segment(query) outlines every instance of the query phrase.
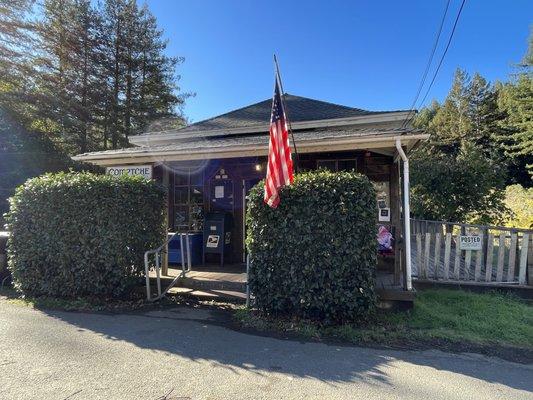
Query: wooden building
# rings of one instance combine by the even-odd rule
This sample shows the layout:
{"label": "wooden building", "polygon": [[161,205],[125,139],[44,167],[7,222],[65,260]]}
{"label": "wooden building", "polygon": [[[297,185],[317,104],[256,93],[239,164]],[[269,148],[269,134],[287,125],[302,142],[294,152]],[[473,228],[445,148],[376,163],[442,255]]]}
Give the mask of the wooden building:
{"label": "wooden building", "polygon": [[[210,211],[224,211],[230,213],[233,219],[231,260],[233,264],[245,261],[245,215],[247,191],[265,176],[268,151],[268,136],[271,107],[271,98],[261,102],[179,129],[147,133],[129,138],[133,147],[122,149],[80,154],[75,159],[107,167],[118,168],[139,165],[153,166],[153,176],[169,187],[168,222],[170,231],[201,231],[204,214]],[[284,95],[299,156],[299,170],[329,169],[333,171],[354,170],[368,176],[375,185],[378,192],[378,202],[382,215],[380,222],[393,237],[393,248],[380,256],[380,272],[390,274],[392,286],[407,290],[411,290],[410,277],[406,273],[410,255],[405,250],[407,243],[403,238],[405,226],[401,212],[404,199],[408,199],[408,178],[402,193],[401,180],[408,168],[407,156],[412,148],[429,136],[403,125],[413,114],[409,111],[368,111],[292,95]]]}

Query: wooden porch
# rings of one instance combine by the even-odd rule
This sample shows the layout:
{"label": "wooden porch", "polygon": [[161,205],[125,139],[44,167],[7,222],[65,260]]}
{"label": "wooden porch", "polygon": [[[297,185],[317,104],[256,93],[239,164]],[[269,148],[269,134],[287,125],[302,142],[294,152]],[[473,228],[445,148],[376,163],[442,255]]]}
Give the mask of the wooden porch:
{"label": "wooden porch", "polygon": [[[190,296],[210,300],[228,300],[244,302],[246,298],[246,266],[242,264],[232,264],[221,268],[213,265],[199,266],[194,267],[178,280],[174,287],[170,289],[168,293],[175,296]],[[411,307],[416,293],[407,291],[401,285],[395,284],[394,273],[378,271],[376,278],[376,290],[380,304],[384,309],[396,304],[402,307]],[[161,283],[163,291],[182,272],[181,268],[169,267],[167,274],[161,276]],[[150,279],[154,288],[156,283],[156,276],[155,271],[150,271]]]}

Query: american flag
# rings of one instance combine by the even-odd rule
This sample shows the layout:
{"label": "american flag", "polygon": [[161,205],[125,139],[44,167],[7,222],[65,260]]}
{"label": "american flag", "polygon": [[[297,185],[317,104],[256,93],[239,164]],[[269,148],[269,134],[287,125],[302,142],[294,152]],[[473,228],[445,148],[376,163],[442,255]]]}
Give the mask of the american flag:
{"label": "american flag", "polygon": [[293,182],[293,165],[290,147],[286,116],[282,101],[279,81],[279,77],[276,81],[273,99],[270,127],[270,133],[269,150],[267,172],[265,183],[265,189],[264,202],[273,208],[277,207],[280,201],[279,196],[279,190],[282,186],[289,185]]}

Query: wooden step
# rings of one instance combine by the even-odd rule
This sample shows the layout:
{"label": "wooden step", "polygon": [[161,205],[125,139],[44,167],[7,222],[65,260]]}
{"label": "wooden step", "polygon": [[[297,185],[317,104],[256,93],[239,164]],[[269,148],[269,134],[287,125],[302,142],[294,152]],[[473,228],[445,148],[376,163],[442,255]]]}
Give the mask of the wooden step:
{"label": "wooden step", "polygon": [[206,291],[192,289],[183,287],[174,287],[169,290],[167,294],[173,296],[181,296],[192,297],[203,300],[229,300],[233,301],[246,302],[246,294],[242,292],[235,291],[217,290],[204,290]]}
{"label": "wooden step", "polygon": [[246,283],[244,282],[221,280],[210,279],[206,278],[202,279],[194,277],[185,277],[180,279],[177,285],[181,287],[197,290],[212,290],[225,291],[246,292]]}
{"label": "wooden step", "polygon": [[[197,271],[189,271],[185,277],[180,277],[175,286],[183,287],[191,289],[204,291],[209,290],[231,291],[240,292],[245,292],[246,288],[246,274],[241,273],[237,273]],[[161,284],[163,289],[173,281],[174,277],[170,276],[161,276]],[[156,280],[155,276],[151,275],[150,278],[152,285],[156,285]]]}
{"label": "wooden step", "polygon": [[[197,290],[207,290],[205,291],[214,290],[225,291],[246,292],[246,283],[242,282],[236,282],[215,280],[201,279],[189,278],[179,278],[174,286]],[[161,286],[163,290],[172,282],[172,279],[167,279],[161,278]],[[151,286],[156,288],[157,284],[156,278],[150,278]]]}

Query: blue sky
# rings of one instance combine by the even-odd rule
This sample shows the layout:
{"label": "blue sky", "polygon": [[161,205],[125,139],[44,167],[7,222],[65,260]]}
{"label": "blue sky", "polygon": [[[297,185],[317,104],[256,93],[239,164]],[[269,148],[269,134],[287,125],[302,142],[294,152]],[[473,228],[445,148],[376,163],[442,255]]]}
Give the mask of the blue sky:
{"label": "blue sky", "polygon": [[[424,69],[447,0],[363,1],[324,1],[230,0],[192,1],[150,0],[148,4],[169,41],[168,54],[184,56],[186,60],[179,70],[182,90],[196,92],[196,97],[187,100],[185,114],[194,122],[271,97],[273,88],[273,53],[278,54],[285,92],[370,110],[409,109]],[[533,0],[467,0],[450,49],[426,103],[434,99],[442,100],[447,94],[455,68],[460,67],[471,73],[478,72],[491,81],[505,79],[525,53],[530,26],[533,22]],[[461,0],[452,0],[435,62],[439,58],[460,5]]]}

